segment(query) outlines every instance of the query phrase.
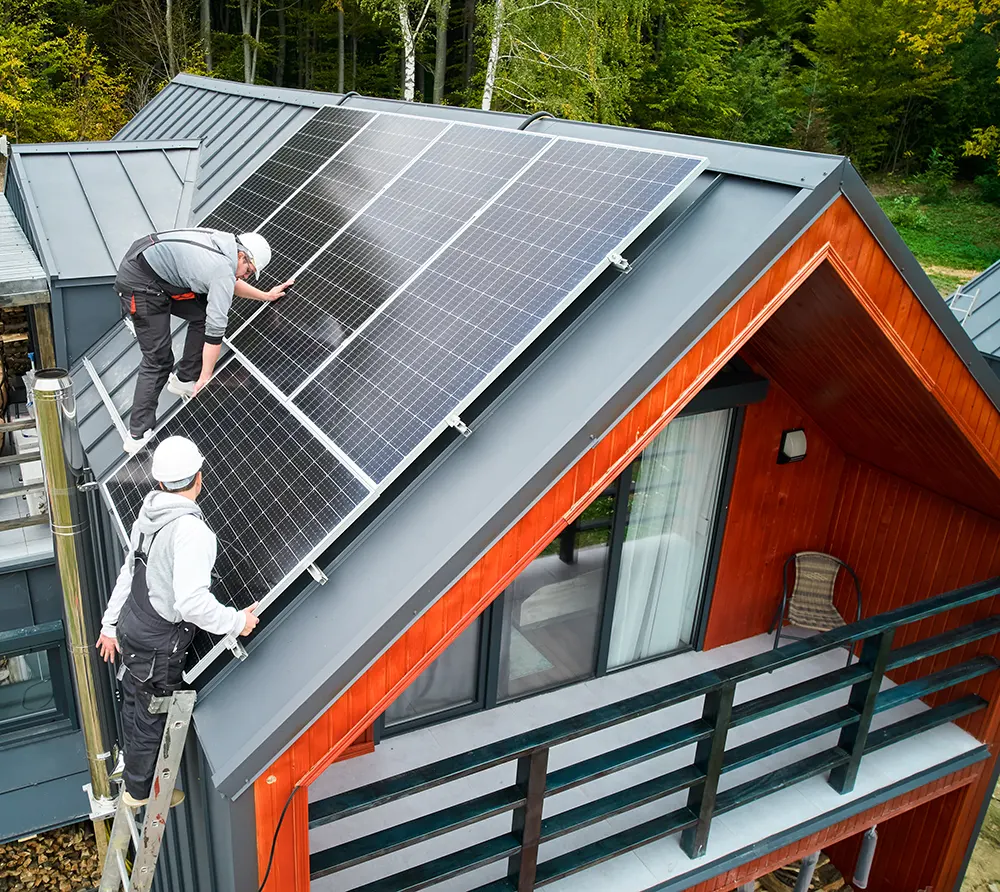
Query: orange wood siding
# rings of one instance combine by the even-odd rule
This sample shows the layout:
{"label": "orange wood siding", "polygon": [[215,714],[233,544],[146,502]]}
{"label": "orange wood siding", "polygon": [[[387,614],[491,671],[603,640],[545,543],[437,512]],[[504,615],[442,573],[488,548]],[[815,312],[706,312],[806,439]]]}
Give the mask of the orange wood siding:
{"label": "orange wood siding", "polygon": [[[746,410],[705,643],[708,649],[768,631],[782,592],[781,572],[786,556],[800,550],[825,550],[845,456],[810,418],[796,406],[780,387],[772,383],[766,400]],[[808,460],[778,466],[777,459],[781,431],[801,427],[807,432]]]}
{"label": "orange wood siding", "polygon": [[[882,321],[899,337],[892,343],[907,351],[907,366],[944,407],[948,417],[971,440],[977,469],[996,470],[995,452],[1000,436],[997,412],[923,311],[846,199],[836,201],[589,453],[568,470],[510,530],[432,606],[255,781],[258,864],[263,877],[276,824],[290,791],[297,785],[308,785],[450,644],[549,541],[622,471],[734,353],[745,345],[804,280],[822,263],[833,263],[841,273],[856,276],[870,312],[877,309]],[[308,837],[306,792],[296,794],[279,836],[268,890],[306,890],[308,886]],[[762,553],[772,555],[771,575],[782,547],[777,540],[741,543],[738,536],[726,544],[733,555],[753,558],[757,567],[742,572],[734,559],[725,576],[726,598],[738,599],[741,573],[757,572]],[[825,529],[820,508],[803,520],[802,541],[809,541]],[[764,422],[760,422],[757,461],[770,448]],[[809,401],[798,400],[822,426],[823,417]],[[777,397],[769,412],[794,411]],[[743,480],[749,505],[755,498],[753,482]],[[731,626],[714,631],[720,641],[733,633]],[[837,460],[831,449],[828,472],[832,475]],[[755,623],[768,612],[754,608]],[[770,491],[780,499],[782,486]],[[764,492],[759,505],[771,495]]]}

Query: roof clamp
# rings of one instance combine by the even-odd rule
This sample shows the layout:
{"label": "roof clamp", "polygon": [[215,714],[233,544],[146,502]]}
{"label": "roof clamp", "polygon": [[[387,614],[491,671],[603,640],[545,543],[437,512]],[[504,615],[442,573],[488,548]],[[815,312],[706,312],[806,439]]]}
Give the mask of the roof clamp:
{"label": "roof clamp", "polygon": [[328,577],[316,563],[312,563],[308,565],[307,569],[309,573],[316,582],[321,585],[325,585],[329,581]]}
{"label": "roof clamp", "polygon": [[462,420],[457,413],[453,413],[447,416],[446,421],[449,426],[454,428],[464,437],[468,437],[471,435],[471,431],[467,425]]}
{"label": "roof clamp", "polygon": [[90,481],[77,484],[77,488],[79,492],[85,492],[97,489],[100,485],[98,481]]}
{"label": "roof clamp", "polygon": [[234,637],[230,636],[225,639],[225,643],[228,648],[234,655],[240,661],[246,660],[248,655],[246,650],[242,644]]}
{"label": "roof clamp", "polygon": [[609,252],[607,259],[610,265],[614,266],[616,269],[624,274],[627,274],[631,272],[632,268],[629,262],[618,252]]}

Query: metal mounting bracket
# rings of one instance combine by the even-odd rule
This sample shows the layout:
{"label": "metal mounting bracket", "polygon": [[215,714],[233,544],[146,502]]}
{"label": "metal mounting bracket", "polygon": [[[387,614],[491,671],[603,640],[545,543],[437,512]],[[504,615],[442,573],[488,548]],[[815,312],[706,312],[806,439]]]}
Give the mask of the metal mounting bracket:
{"label": "metal mounting bracket", "polygon": [[128,317],[124,317],[123,321],[125,325],[131,334],[133,338],[136,338],[135,328],[132,320]]}
{"label": "metal mounting bracket", "polygon": [[116,806],[116,800],[113,798],[95,798],[93,794],[92,785],[88,783],[81,787],[87,795],[90,806],[90,811],[89,818],[92,820],[104,820],[111,817],[115,814]]}
{"label": "metal mounting bracket", "polygon": [[607,256],[608,263],[613,266],[622,273],[627,274],[631,272],[632,268],[629,262],[620,254],[616,252],[610,252]]}
{"label": "metal mounting bracket", "polygon": [[81,492],[85,492],[90,491],[96,489],[100,486],[99,482],[95,481],[91,481],[89,482],[81,483],[77,485],[77,489]]}
{"label": "metal mounting bracket", "polygon": [[447,424],[454,428],[464,437],[468,437],[471,435],[471,431],[468,427],[456,413],[451,413],[446,419]]}
{"label": "metal mounting bracket", "polygon": [[225,641],[226,645],[236,658],[242,661],[246,659],[248,655],[247,652],[241,643],[234,637],[228,637]]}
{"label": "metal mounting bracket", "polygon": [[317,564],[313,563],[306,567],[309,573],[315,581],[321,585],[325,585],[329,581],[327,576]]}

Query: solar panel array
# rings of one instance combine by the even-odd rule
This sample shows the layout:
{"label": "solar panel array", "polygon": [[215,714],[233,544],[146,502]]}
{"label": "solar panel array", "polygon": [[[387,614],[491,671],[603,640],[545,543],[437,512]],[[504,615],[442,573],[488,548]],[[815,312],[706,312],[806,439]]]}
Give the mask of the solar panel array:
{"label": "solar panel array", "polygon": [[[260,284],[264,289],[293,275],[297,280],[286,298],[274,303],[235,301],[226,343],[233,355],[203,394],[162,423],[148,449],[120,465],[104,482],[107,497],[127,530],[149,485],[148,465],[153,448],[164,437],[178,433],[191,437],[206,455],[203,513],[219,538],[217,597],[238,608],[275,599],[551,321],[609,265],[609,256],[627,246],[703,168],[706,159],[407,115],[323,108],[239,187],[202,225],[239,231],[257,229],[269,239],[275,256]],[[204,633],[196,639],[194,677],[221,651],[224,643]]]}

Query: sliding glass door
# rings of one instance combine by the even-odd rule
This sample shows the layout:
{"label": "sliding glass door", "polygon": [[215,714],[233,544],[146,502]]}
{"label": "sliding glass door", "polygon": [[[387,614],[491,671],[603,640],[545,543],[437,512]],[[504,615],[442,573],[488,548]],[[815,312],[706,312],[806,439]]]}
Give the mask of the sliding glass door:
{"label": "sliding glass door", "polygon": [[720,411],[675,419],[647,448],[631,470],[632,491],[618,569],[608,661],[608,668],[616,668],[677,650],[691,644],[704,585],[717,512],[732,412]]}

